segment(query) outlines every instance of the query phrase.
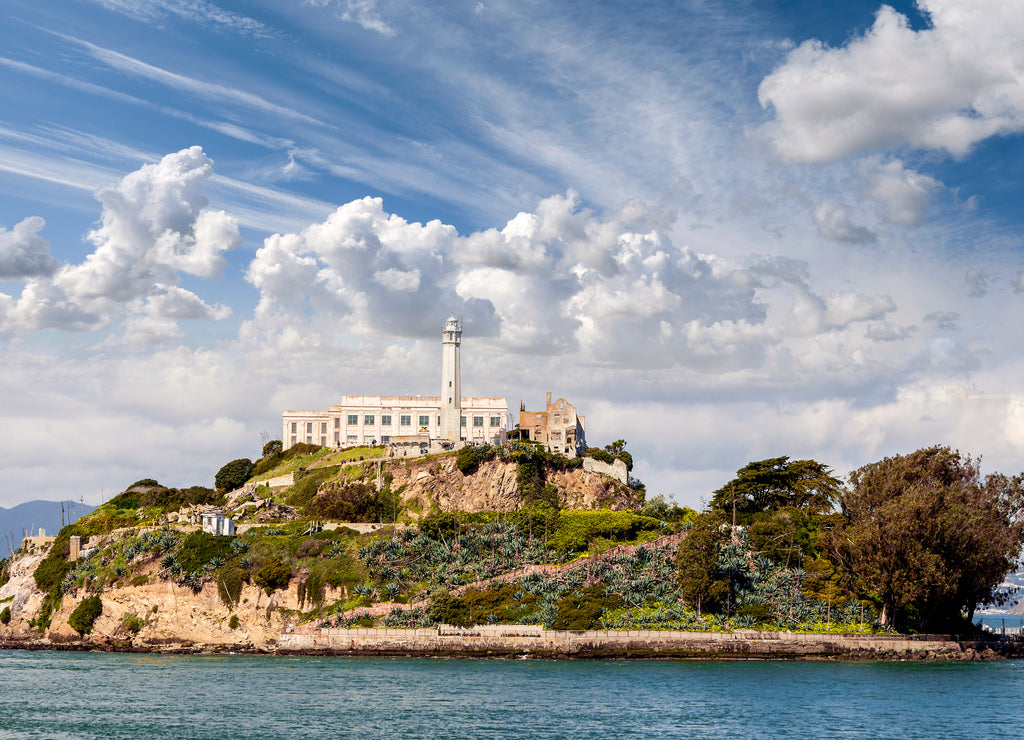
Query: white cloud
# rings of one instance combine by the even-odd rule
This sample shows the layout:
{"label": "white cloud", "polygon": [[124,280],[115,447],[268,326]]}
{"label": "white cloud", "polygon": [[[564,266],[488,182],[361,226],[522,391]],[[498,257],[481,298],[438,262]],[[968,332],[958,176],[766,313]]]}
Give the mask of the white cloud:
{"label": "white cloud", "polygon": [[819,235],[828,240],[857,245],[870,243],[876,241],[877,237],[871,230],[853,223],[846,208],[841,204],[832,200],[825,200],[817,206],[813,214]]}
{"label": "white cloud", "polygon": [[911,29],[905,17],[886,5],[881,6],[870,30],[839,48],[830,48],[815,40],[806,41],[788,54],[786,61],[762,81],[758,94],[761,105],[774,108],[775,119],[760,128],[781,156],[789,162],[824,162],[895,146],[945,150],[957,157],[966,154],[974,144],[992,136],[1024,130],[1024,68],[1019,63],[1024,47],[1024,10],[1018,0],[918,0],[918,6],[930,21],[932,27],[918,31]]}
{"label": "white cloud", "polygon": [[[95,248],[80,265],[64,265],[50,277],[33,278],[26,284],[12,310],[7,311],[7,323],[29,330],[50,329],[81,330],[102,328],[120,316],[137,310],[140,299],[149,299],[145,311],[150,320],[160,317],[165,323],[183,318],[221,319],[228,315],[225,307],[208,307],[197,295],[177,287],[180,272],[204,278],[218,278],[226,265],[223,253],[241,244],[236,220],[225,212],[208,210],[202,186],[212,172],[212,162],[198,146],[165,156],[159,163],[146,165],[124,177],[117,185],[101,189],[96,195],[103,205],[100,225],[87,236]],[[164,336],[178,336],[163,325],[158,333]]]}
{"label": "white cloud", "polygon": [[11,231],[0,226],[0,280],[15,280],[52,275],[59,265],[58,261],[49,254],[49,244],[37,235],[45,226],[44,218],[36,217],[29,217],[16,224]]}
{"label": "white cloud", "polygon": [[905,167],[902,161],[895,159],[883,162],[878,156],[864,158],[857,167],[868,182],[866,191],[869,198],[873,199],[881,211],[884,220],[889,223],[905,226],[916,226],[924,221],[925,213],[930,201],[931,192],[942,185],[938,180]]}
{"label": "white cloud", "polygon": [[272,35],[272,31],[264,24],[250,17],[231,12],[204,0],[92,0],[106,8],[146,22],[157,22],[169,15],[174,15],[199,24],[229,31],[253,38],[265,38]]}
{"label": "white cloud", "polygon": [[375,32],[387,36],[395,36],[395,30],[387,23],[383,19],[377,10],[377,0],[305,0],[311,5],[322,7],[329,6],[336,6],[339,10],[339,16],[343,21],[356,23],[366,30]]}

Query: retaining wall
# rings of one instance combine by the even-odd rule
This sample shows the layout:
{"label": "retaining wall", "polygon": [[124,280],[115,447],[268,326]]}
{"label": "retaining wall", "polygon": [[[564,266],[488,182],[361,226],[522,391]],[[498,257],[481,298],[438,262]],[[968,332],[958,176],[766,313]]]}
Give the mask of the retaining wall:
{"label": "retaining wall", "polygon": [[939,655],[970,653],[969,658],[990,648],[1005,647],[1005,643],[974,640],[960,640],[946,636],[930,635],[905,636],[899,635],[813,634],[743,630],[726,633],[634,630],[628,631],[552,631],[533,625],[498,625],[461,628],[442,625],[437,628],[419,629],[387,628],[356,628],[299,629],[280,638],[277,649],[282,652],[395,655],[402,654],[526,655],[558,657],[630,657],[758,658],[877,657],[933,653]]}

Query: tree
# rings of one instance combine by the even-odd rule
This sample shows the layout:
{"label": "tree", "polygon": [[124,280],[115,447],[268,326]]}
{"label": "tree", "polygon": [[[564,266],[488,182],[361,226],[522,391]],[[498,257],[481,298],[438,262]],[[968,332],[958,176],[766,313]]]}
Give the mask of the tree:
{"label": "tree", "polygon": [[272,455],[275,455],[282,452],[283,444],[281,440],[270,440],[263,445],[262,452],[262,457],[265,458]]}
{"label": "tree", "polygon": [[614,458],[623,460],[626,464],[627,468],[627,472],[631,472],[633,468],[633,457],[626,449],[627,442],[623,439],[619,439],[605,446],[605,450]]}
{"label": "tree", "polygon": [[241,458],[232,461],[224,465],[217,473],[215,477],[215,484],[216,488],[222,491],[232,491],[244,485],[251,475],[254,465],[249,459]]}
{"label": "tree", "polygon": [[735,500],[735,512],[742,514],[750,514],[790,507],[807,510],[816,513],[823,513],[831,510],[842,488],[841,482],[831,474],[831,469],[813,460],[790,461],[788,455],[749,463],[737,472],[737,477],[714,492],[710,507],[731,513]]}
{"label": "tree", "polygon": [[676,557],[678,576],[683,598],[694,606],[699,616],[704,608],[713,611],[729,594],[729,580],[719,569],[721,552],[729,537],[729,527],[723,514],[719,510],[698,515],[685,538],[677,548]]}
{"label": "tree", "polygon": [[997,589],[1004,576],[1016,567],[1024,537],[1020,516],[1024,506],[1024,478],[994,474],[981,479],[978,461],[945,447],[935,446],[867,465],[850,474],[851,489],[840,494],[840,502],[847,524],[832,531],[831,543],[838,559],[875,592],[882,605],[881,623],[891,627],[924,629],[961,627],[965,618],[970,622],[978,605],[1001,602],[1007,597]]}

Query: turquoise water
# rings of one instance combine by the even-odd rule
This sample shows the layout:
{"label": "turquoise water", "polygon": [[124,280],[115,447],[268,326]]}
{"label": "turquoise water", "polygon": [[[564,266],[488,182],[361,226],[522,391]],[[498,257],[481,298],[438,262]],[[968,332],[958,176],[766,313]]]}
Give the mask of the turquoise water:
{"label": "turquoise water", "polygon": [[361,737],[444,738],[619,738],[642,737],[738,738],[1021,738],[1024,732],[1018,713],[1024,694],[1024,662],[954,663],[810,663],[748,662],[502,661],[438,659],[368,659],[246,656],[179,656],[0,651],[0,738],[318,738]]}

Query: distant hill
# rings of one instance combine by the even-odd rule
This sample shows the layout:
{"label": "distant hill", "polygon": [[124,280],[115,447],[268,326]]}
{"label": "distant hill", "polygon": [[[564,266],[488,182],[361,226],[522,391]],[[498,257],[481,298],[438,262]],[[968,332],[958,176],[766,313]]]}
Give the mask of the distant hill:
{"label": "distant hill", "polygon": [[[26,535],[38,535],[38,528],[45,528],[47,535],[56,535],[61,527],[61,502],[36,500],[23,503],[10,508],[0,507],[0,557],[6,557],[9,553],[9,547],[17,548]],[[97,508],[77,502],[64,501],[65,523],[72,522]],[[69,514],[73,509],[74,515],[71,519]]]}

